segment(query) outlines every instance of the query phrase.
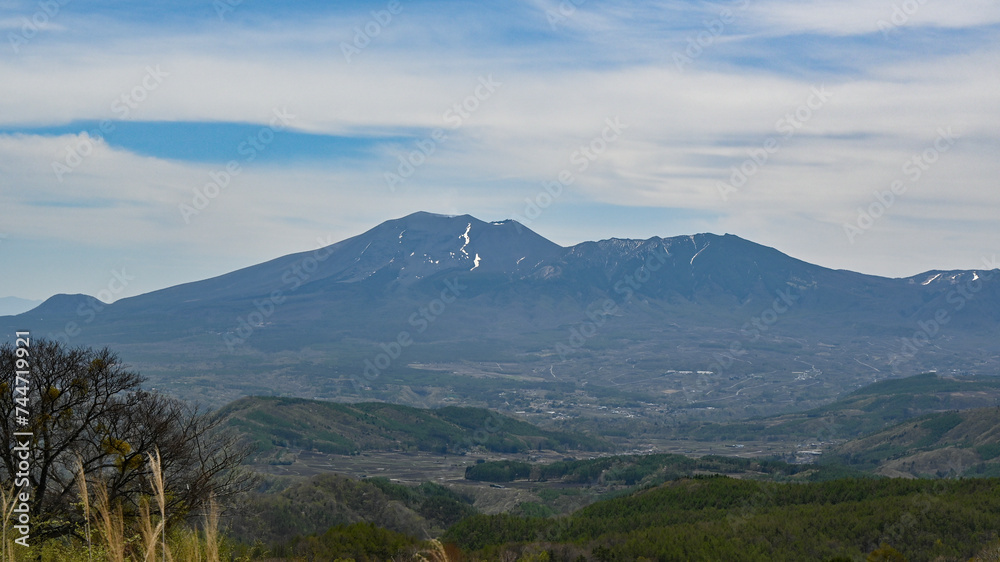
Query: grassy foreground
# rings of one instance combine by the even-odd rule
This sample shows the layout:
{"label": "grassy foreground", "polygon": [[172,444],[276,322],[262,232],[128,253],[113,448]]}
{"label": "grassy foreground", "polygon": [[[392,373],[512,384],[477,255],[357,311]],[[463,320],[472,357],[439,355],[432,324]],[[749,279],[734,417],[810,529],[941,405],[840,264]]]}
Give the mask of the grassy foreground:
{"label": "grassy foreground", "polygon": [[[19,536],[9,523],[2,530],[0,561],[109,562],[169,561],[188,562],[253,561],[322,561],[466,562],[503,560],[511,562],[570,562],[644,560],[850,561],[935,562],[1000,562],[1000,479],[915,480],[897,479],[844,479],[821,482],[778,483],[714,476],[685,477],[594,504],[563,517],[519,517],[509,514],[468,516],[451,526],[439,540],[423,539],[363,522],[340,524],[320,532],[254,547],[228,540],[220,531],[218,509],[213,501],[200,517],[175,521],[165,516],[169,495],[158,456],[149,455],[151,494],[143,497],[132,511],[110,502],[102,481],[88,482],[81,471],[77,476],[82,524],[71,537],[53,539],[26,548],[13,542]],[[15,503],[9,489],[0,496],[0,508],[8,522]]]}

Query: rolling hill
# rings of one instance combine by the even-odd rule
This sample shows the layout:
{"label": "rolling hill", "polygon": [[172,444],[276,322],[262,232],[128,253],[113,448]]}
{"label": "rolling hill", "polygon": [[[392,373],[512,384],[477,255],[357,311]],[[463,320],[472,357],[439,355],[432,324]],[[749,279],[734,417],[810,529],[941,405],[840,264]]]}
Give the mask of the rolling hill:
{"label": "rolling hill", "polygon": [[825,441],[857,438],[863,435],[879,431],[903,421],[923,415],[990,406],[1000,403],[1000,377],[949,377],[927,373],[905,378],[880,381],[849,393],[829,404],[806,411],[724,424],[712,423],[682,425],[676,432],[694,439],[746,441],[753,440],[784,440]]}
{"label": "rolling hill", "polygon": [[612,445],[603,439],[565,432],[543,430],[524,421],[479,408],[447,407],[431,410],[384,403],[342,404],[301,399],[268,397],[248,397],[230,404],[218,413],[226,419],[225,424],[245,435],[257,444],[257,454],[260,459],[279,458],[283,451],[307,450],[346,455],[367,451],[420,451],[455,454],[476,448],[497,452],[510,453],[544,449],[597,451],[610,449]]}
{"label": "rolling hill", "polygon": [[414,486],[406,486],[381,478],[358,480],[327,472],[308,479],[284,480],[267,480],[262,491],[253,494],[246,500],[248,505],[230,518],[229,529],[234,538],[247,542],[283,543],[293,536],[321,533],[333,526],[368,523],[393,531],[423,538],[440,534],[442,530],[475,511],[471,506],[472,500],[443,486],[429,482]]}
{"label": "rolling hill", "polygon": [[823,457],[825,463],[842,463],[850,467],[892,477],[1000,476],[1000,408],[991,407],[926,415],[848,442],[836,447]]}
{"label": "rolling hill", "polygon": [[472,516],[451,527],[443,538],[461,545],[471,560],[515,559],[546,553],[559,560],[662,560],[820,561],[859,560],[967,560],[996,542],[995,530],[1000,523],[1000,479],[934,480],[870,479],[788,484],[745,480],[717,476],[675,480],[650,489],[592,504],[564,518],[517,517],[509,514]]}

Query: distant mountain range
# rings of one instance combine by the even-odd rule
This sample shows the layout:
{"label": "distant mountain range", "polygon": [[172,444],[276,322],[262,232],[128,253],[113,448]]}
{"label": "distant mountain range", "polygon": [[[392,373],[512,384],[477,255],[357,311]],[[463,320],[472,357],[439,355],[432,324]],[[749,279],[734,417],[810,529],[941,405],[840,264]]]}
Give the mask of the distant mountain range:
{"label": "distant mountain range", "polygon": [[[601,388],[600,396],[651,397],[650,401],[721,399],[721,406],[747,408],[790,400],[821,401],[872,380],[933,370],[997,374],[1000,345],[1000,278],[997,271],[931,271],[908,278],[890,279],[813,265],[732,235],[703,234],[642,240],[612,239],[561,247],[512,220],[487,223],[470,216],[444,216],[421,212],[386,222],[362,234],[323,248],[290,255],[210,279],[189,283],[106,304],[85,295],[57,295],[30,311],[0,319],[0,328],[8,335],[22,327],[75,344],[111,346],[151,377],[153,384],[216,404],[247,394],[277,394],[307,397],[389,399],[427,407],[475,397],[476,404],[498,406],[512,399],[504,390]],[[759,388],[727,399],[726,387],[760,376]]]}
{"label": "distant mountain range", "polygon": [[43,302],[39,300],[32,300],[15,297],[0,297],[0,316],[17,315],[29,311]]}

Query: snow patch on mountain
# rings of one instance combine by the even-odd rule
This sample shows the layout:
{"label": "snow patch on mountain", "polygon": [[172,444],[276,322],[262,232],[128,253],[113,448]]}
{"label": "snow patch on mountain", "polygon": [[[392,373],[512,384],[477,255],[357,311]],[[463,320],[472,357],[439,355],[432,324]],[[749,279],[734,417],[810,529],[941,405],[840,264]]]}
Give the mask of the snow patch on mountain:
{"label": "snow patch on mountain", "polygon": [[703,251],[709,247],[710,243],[706,243],[706,245],[701,249],[692,257],[690,261],[690,265],[692,265],[695,260]]}
{"label": "snow patch on mountain", "polygon": [[464,233],[458,237],[464,238],[464,243],[460,249],[460,252],[467,258],[469,257],[468,253],[465,249],[470,242],[469,234],[471,230],[471,223],[468,223],[467,227]]}

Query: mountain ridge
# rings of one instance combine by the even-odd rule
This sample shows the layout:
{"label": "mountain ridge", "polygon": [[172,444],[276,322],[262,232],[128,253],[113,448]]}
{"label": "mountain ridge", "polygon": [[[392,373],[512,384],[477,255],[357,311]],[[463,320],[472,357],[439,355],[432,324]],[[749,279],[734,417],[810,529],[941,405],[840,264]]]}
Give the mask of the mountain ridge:
{"label": "mountain ridge", "polygon": [[[37,337],[53,337],[74,345],[108,345],[121,350],[159,384],[181,394],[212,388],[208,400],[223,404],[241,395],[269,393],[282,385],[291,396],[342,399],[355,391],[367,398],[408,400],[419,406],[440,405],[447,388],[502,383],[523,393],[526,385],[618,386],[633,379],[647,392],[674,400],[723,400],[754,415],[777,412],[759,393],[795,394],[812,405],[877,379],[941,369],[983,374],[1000,373],[1000,284],[994,271],[936,271],[905,278],[885,278],[815,265],[734,235],[701,234],[641,239],[612,238],[561,247],[513,220],[485,222],[468,215],[447,216],[421,212],[387,221],[353,237],[203,280],[187,283],[106,304],[90,297],[58,295],[30,312],[0,319],[5,333],[30,325]],[[769,373],[791,380],[768,382],[761,390],[728,395],[721,390]],[[356,384],[360,375],[378,360],[380,378],[376,386]],[[498,406],[499,394],[476,398],[478,406]],[[669,372],[713,374],[664,375]]]}
{"label": "mountain ridge", "polygon": [[[652,244],[661,244],[689,239],[695,244],[696,253],[691,258],[691,266],[699,253],[707,249],[712,242],[730,239],[763,251],[772,252],[803,265],[828,271],[891,281],[905,281],[911,284],[920,283],[925,286],[932,282],[941,283],[967,275],[978,275],[986,270],[930,270],[905,277],[888,277],[865,274],[846,269],[834,269],[800,260],[771,247],[765,246],[733,234],[727,233],[721,235],[709,232],[667,237],[654,236],[646,239],[614,237],[592,241],[585,241],[569,246],[561,246],[546,239],[513,219],[509,219],[487,223],[467,214],[461,215],[446,215],[419,211],[398,219],[389,220],[363,233],[317,249],[298,252],[281,256],[223,274],[203,279],[191,281],[122,299],[115,302],[123,302],[152,295],[166,295],[184,288],[197,287],[201,289],[241,274],[256,271],[265,266],[284,266],[290,262],[307,259],[310,254],[331,252],[349,248],[350,243],[367,239],[371,235],[403,226],[402,235],[413,220],[429,220],[468,221],[467,226],[509,226],[517,231],[518,235],[525,233],[551,246],[551,250],[561,250],[570,255],[580,253],[590,246],[605,247],[634,245],[635,249]],[[41,301],[35,301],[37,306],[79,295],[59,293]],[[698,248],[696,239],[711,239],[703,247]],[[346,281],[357,281],[356,277],[348,277]],[[468,260],[472,256],[466,255],[461,256]]]}
{"label": "mountain ridge", "polygon": [[27,299],[11,296],[0,297],[0,316],[16,315],[30,310],[45,302],[42,300]]}

